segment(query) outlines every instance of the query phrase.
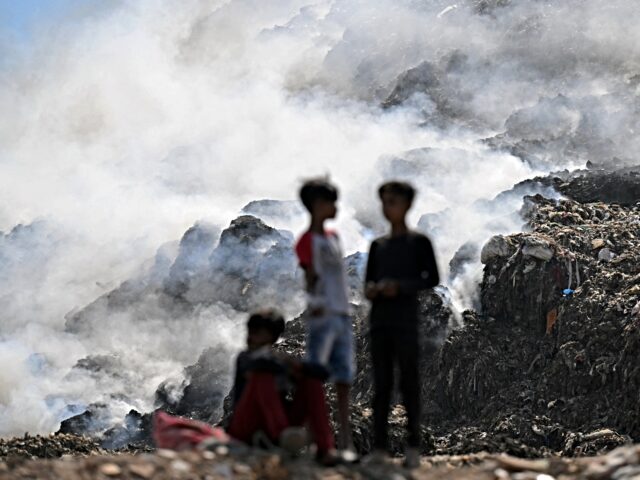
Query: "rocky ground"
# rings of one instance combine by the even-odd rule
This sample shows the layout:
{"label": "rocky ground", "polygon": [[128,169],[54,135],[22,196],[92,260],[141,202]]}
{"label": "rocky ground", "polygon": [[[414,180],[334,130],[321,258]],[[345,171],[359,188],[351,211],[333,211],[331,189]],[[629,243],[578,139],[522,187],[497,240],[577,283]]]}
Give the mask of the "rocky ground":
{"label": "rocky ground", "polygon": [[353,465],[343,465],[331,468],[320,468],[305,455],[294,458],[276,452],[254,451],[235,452],[219,448],[215,451],[178,452],[162,450],[152,453],[109,455],[96,451],[88,455],[66,455],[56,460],[31,460],[11,455],[0,462],[0,479],[66,479],[70,480],[119,478],[124,479],[237,479],[242,480],[265,479],[272,480],[295,479],[324,479],[328,480],[355,479],[419,479],[558,480],[580,479],[589,480],[610,478],[621,480],[637,479],[640,472],[640,447],[623,447],[603,456],[574,459],[555,457],[545,459],[527,460],[506,455],[477,454],[456,456],[435,456],[423,458],[420,468],[410,471],[404,469],[398,460],[375,464],[364,462]]}

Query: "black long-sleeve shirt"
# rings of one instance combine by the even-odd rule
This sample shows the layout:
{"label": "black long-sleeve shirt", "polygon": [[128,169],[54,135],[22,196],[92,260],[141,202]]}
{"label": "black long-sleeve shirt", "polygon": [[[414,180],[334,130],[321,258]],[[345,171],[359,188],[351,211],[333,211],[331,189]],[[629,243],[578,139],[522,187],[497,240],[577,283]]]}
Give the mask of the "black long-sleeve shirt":
{"label": "black long-sleeve shirt", "polygon": [[371,318],[371,328],[390,327],[397,329],[413,329],[417,328],[418,310],[418,303],[417,296],[420,291],[437,286],[440,280],[436,262],[431,242],[426,236],[416,232],[409,231],[405,234],[397,236],[385,236],[377,239],[371,244],[366,273],[366,282],[378,282],[382,280],[393,280],[399,283],[399,291],[397,296],[393,298],[387,298],[379,295],[372,301]]}
{"label": "black long-sleeve shirt", "polygon": [[[253,351],[246,350],[241,352],[237,358],[234,384],[233,389],[233,407],[235,408],[243,393],[247,382],[247,375],[251,372],[266,372],[274,374],[277,387],[281,394],[283,400],[294,387],[295,383],[292,377],[292,367],[285,362],[282,358],[275,354],[271,347],[266,346]],[[325,381],[330,374],[324,366],[310,363],[306,361],[300,360],[300,374]]]}
{"label": "black long-sleeve shirt", "polygon": [[252,371],[257,371],[273,373],[276,377],[276,381],[279,388],[283,393],[283,398],[288,387],[288,370],[286,365],[279,359],[275,356],[269,347],[264,347],[255,351],[244,351],[239,354],[236,361],[236,368],[234,385],[233,390],[233,406],[235,407],[243,393],[247,380],[247,374]]}

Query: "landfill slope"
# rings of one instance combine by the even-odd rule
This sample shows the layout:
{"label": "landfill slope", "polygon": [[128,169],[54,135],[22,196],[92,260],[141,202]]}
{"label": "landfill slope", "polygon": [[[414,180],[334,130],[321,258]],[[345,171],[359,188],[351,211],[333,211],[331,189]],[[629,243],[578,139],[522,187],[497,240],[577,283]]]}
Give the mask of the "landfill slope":
{"label": "landfill slope", "polygon": [[505,449],[524,456],[553,454],[574,455],[595,454],[640,436],[638,409],[640,370],[637,363],[640,315],[640,211],[637,205],[629,206],[601,203],[581,203],[571,200],[555,201],[536,196],[525,198],[523,214],[527,221],[526,233],[491,238],[483,248],[484,276],[481,291],[482,313],[464,312],[464,327],[451,333],[425,377],[429,417],[424,420],[443,430],[458,428],[476,430],[482,441],[475,445],[472,440],[460,445],[461,450]]}
{"label": "landfill slope", "polygon": [[[587,171],[535,180],[570,196],[597,200],[588,204],[567,198],[559,201],[537,196],[525,197],[521,215],[525,224],[522,233],[490,238],[478,254],[484,265],[478,311],[468,310],[455,317],[444,290],[427,292],[420,297],[423,353],[420,362],[423,418],[421,427],[424,455],[454,455],[481,452],[504,452],[521,457],[598,455],[628,442],[640,440],[638,405],[640,373],[636,360],[640,343],[640,214],[636,192],[640,177],[632,172]],[[228,352],[217,347],[204,350],[195,364],[187,368],[178,396],[163,381],[156,393],[156,407],[211,423],[223,422],[229,413],[227,372],[215,367]],[[368,348],[368,310],[361,294],[363,260],[360,253],[346,258],[353,304],[357,359],[357,373],[352,392],[352,423],[356,445],[363,454],[372,449],[372,379]],[[110,406],[95,404],[85,412],[64,422],[60,433],[93,435],[104,449],[150,448],[150,412],[132,412],[118,425],[92,432]],[[282,242],[283,236],[253,217],[242,217],[225,232],[228,239],[238,239],[248,252],[275,236]],[[304,316],[291,320],[278,348],[293,355],[304,355]],[[391,451],[400,454],[403,448],[405,419],[400,398],[396,396],[390,417]],[[610,204],[613,194],[598,187],[625,176],[624,202]],[[271,289],[270,279],[245,278],[252,287]],[[38,447],[24,456],[51,457]],[[330,386],[328,396],[332,406],[334,393]],[[240,291],[252,290],[240,282]],[[282,257],[288,266],[294,260]],[[190,276],[189,285],[198,283]]]}
{"label": "landfill slope", "polygon": [[[438,349],[430,342],[447,329],[451,310],[437,293],[422,296],[424,353],[421,362],[423,402],[423,447],[426,454],[466,454],[479,451],[506,452],[523,457],[558,455],[577,456],[598,454],[640,438],[638,404],[640,373],[636,360],[640,343],[640,208],[603,202],[581,203],[568,199],[557,201],[537,196],[525,198],[522,214],[526,222],[525,233],[492,237],[481,251],[484,273],[481,289],[481,312],[464,311],[461,327],[451,331]],[[371,448],[372,431],[370,403],[373,391],[370,363],[368,359],[366,308],[359,307],[354,318],[358,357],[358,374],[354,385],[352,422],[357,446],[364,452]],[[304,329],[301,318],[290,323],[281,348],[296,355],[303,352]],[[399,405],[391,410],[391,448],[398,453],[402,450],[404,431],[404,410]]]}
{"label": "landfill slope", "polygon": [[[522,457],[558,455],[577,456],[603,453],[632,440],[640,439],[637,402],[640,376],[635,360],[639,343],[637,325],[640,320],[640,211],[635,204],[583,203],[568,199],[557,201],[534,195],[525,199],[521,214],[526,222],[525,233],[490,238],[479,253],[485,266],[480,292],[481,310],[463,312],[460,326],[451,330],[452,309],[442,292],[427,292],[421,298],[423,356],[420,360],[423,407],[423,453],[453,455],[480,452],[505,452]],[[358,372],[354,383],[352,399],[352,421],[356,446],[364,453],[372,448],[372,412],[370,408],[373,388],[368,348],[368,323],[366,303],[354,299],[354,323]],[[304,355],[304,317],[290,321],[279,349],[294,355]],[[392,408],[390,438],[392,452],[402,453],[405,421],[402,406]],[[180,407],[196,418],[210,421],[210,413],[194,403]],[[579,179],[581,195],[589,183],[597,187],[603,173],[594,171]],[[206,389],[211,379],[192,375],[189,389]],[[350,271],[351,284],[360,285],[362,272]],[[547,180],[562,185],[569,194],[573,184],[556,179]],[[207,351],[193,368],[207,365]],[[328,397],[332,401],[335,392],[329,388]]]}

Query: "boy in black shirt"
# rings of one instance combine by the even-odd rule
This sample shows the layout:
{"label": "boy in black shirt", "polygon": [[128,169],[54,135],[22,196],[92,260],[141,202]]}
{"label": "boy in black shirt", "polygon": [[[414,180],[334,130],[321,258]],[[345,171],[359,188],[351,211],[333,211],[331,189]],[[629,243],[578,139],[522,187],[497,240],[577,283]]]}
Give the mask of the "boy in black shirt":
{"label": "boy in black shirt", "polygon": [[400,388],[407,413],[408,445],[404,464],[411,469],[419,466],[419,451],[420,393],[418,369],[419,354],[418,331],[418,292],[433,287],[439,283],[439,275],[431,243],[426,236],[408,229],[406,223],[406,215],[412,204],[415,192],[412,186],[403,182],[387,182],[378,189],[385,218],[390,222],[391,233],[371,243],[366,274],[365,295],[372,303],[370,319],[371,350],[375,392],[373,404],[374,416],[375,446],[379,456],[388,450],[388,417],[393,386],[394,364],[398,365],[400,372]]}

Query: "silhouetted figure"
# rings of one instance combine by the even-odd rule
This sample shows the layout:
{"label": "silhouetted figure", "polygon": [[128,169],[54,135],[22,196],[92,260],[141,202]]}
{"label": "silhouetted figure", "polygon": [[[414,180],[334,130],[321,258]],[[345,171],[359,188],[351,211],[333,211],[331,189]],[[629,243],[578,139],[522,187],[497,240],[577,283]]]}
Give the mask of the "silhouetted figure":
{"label": "silhouetted figure", "polygon": [[347,277],[343,260],[343,254],[338,235],[334,232],[325,230],[324,222],[335,217],[337,212],[336,203],[338,196],[337,188],[325,180],[319,179],[306,182],[300,190],[301,201],[310,214],[310,228],[299,240],[296,246],[296,251],[301,266],[305,272],[308,301],[306,325],[307,329],[307,339],[306,348],[308,361],[324,365],[329,369],[331,380],[336,384],[339,424],[339,446],[343,451],[343,457],[347,460],[354,456],[349,419],[349,390],[354,377],[355,370],[354,347],[352,320],[349,315],[350,306],[348,296]]}
{"label": "silhouetted figure", "polygon": [[[318,460],[326,464],[335,463],[334,439],[330,424],[323,383],[327,377],[326,369],[276,352],[272,347],[284,330],[285,324],[283,318],[276,311],[266,310],[251,315],[248,321],[247,350],[240,353],[237,359],[234,389],[234,408],[228,431],[232,437],[250,444],[260,443],[261,436],[286,449],[297,450],[306,443],[306,431],[298,427],[307,424],[317,448]],[[287,396],[292,396],[292,401],[287,400]]]}
{"label": "silhouetted figure", "polygon": [[406,225],[406,215],[412,204],[415,194],[413,187],[405,182],[389,182],[382,185],[379,190],[383,213],[391,228],[389,234],[377,239],[371,244],[366,274],[365,295],[372,303],[370,318],[370,340],[375,392],[373,401],[376,456],[384,457],[388,448],[388,417],[394,381],[394,367],[398,365],[400,373],[400,388],[407,414],[408,446],[404,463],[413,469],[419,465],[419,452],[420,394],[418,368],[419,356],[418,323],[418,292],[436,286],[439,282],[439,275],[431,243],[426,236],[408,229]]}

